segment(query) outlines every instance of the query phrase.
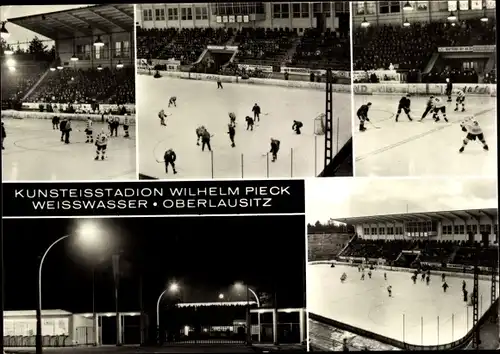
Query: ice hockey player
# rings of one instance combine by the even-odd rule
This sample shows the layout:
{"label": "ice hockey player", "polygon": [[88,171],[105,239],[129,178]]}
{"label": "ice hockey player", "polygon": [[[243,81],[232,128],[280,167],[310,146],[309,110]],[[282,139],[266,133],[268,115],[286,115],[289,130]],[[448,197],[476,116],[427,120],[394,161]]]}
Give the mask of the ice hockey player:
{"label": "ice hockey player", "polygon": [[5,125],[4,127],[4,122],[2,122],[1,125],[1,144],[2,150],[5,150],[4,143],[4,141],[7,135],[6,134]]}
{"label": "ice hockey player", "polygon": [[460,125],[463,132],[467,132],[467,134],[463,141],[463,144],[459,151],[461,154],[470,140],[471,141],[479,140],[483,145],[483,149],[486,151],[490,150],[484,138],[484,135],[482,129],[477,121],[472,117],[462,121]]}
{"label": "ice hockey player", "polygon": [[398,107],[397,112],[395,119],[396,122],[398,122],[399,115],[401,114],[401,110],[403,110],[407,116],[410,121],[414,120],[410,117],[410,104],[411,106],[410,94],[406,94],[408,95],[404,96],[400,99]]}
{"label": "ice hockey player", "polygon": [[70,143],[70,133],[72,130],[72,125],[71,120],[69,117],[64,126],[63,134],[64,140],[65,145]]}
{"label": "ice hockey player", "polygon": [[347,278],[346,272],[345,274],[344,272],[341,276],[340,281],[341,279],[341,283],[343,283]]}
{"label": "ice hockey player", "polygon": [[196,131],[197,141],[196,145],[200,146],[200,141],[202,138],[203,134],[206,129],[203,125],[196,128]]}
{"label": "ice hockey player", "polygon": [[413,274],[411,278],[411,280],[412,280],[415,285],[417,280],[417,275]]}
{"label": "ice hockey player", "polygon": [[231,147],[233,147],[234,149],[235,145],[234,139],[235,137],[235,128],[232,124],[228,124],[228,132],[227,132],[229,136],[231,143]]}
{"label": "ice hockey player", "polygon": [[166,116],[166,115],[163,109],[158,113],[159,120],[160,118],[160,123],[162,126],[166,126],[165,120]]}
{"label": "ice hockey player", "polygon": [[452,102],[452,99],[453,85],[450,78],[446,78],[446,96],[448,97],[447,102]]}
{"label": "ice hockey player", "polygon": [[167,149],[164,154],[165,171],[168,175],[168,168],[170,164],[172,168],[174,174],[177,174],[177,172],[175,168],[176,155],[173,149]]}
{"label": "ice hockey player", "polygon": [[442,278],[442,282],[445,282],[446,280],[446,274],[444,273],[442,273],[441,278]]}
{"label": "ice hockey player", "polygon": [[366,129],[364,126],[365,121],[369,121],[368,115],[368,111],[370,107],[372,104],[373,103],[369,102],[365,105],[361,105],[357,112],[357,116],[360,121],[359,130],[361,131],[365,131]]}
{"label": "ice hockey player", "polygon": [[299,130],[303,127],[303,123],[299,121],[294,120],[293,122],[292,129],[293,130],[295,131],[297,135],[299,135],[301,134],[301,130]]}
{"label": "ice hockey player", "polygon": [[59,129],[61,133],[60,141],[63,142],[64,140],[65,135],[64,130],[67,123],[67,119],[65,118],[63,118],[60,123],[59,128]]}
{"label": "ice hockey player", "polygon": [[252,111],[254,115],[254,120],[256,121],[260,121],[261,108],[260,107],[256,102],[252,108]]}
{"label": "ice hockey player", "polygon": [[446,292],[449,287],[449,286],[446,282],[445,280],[444,283],[442,285],[443,290],[446,294]]}
{"label": "ice hockey player", "polygon": [[96,155],[95,159],[96,161],[100,159],[103,160],[105,159],[106,152],[108,140],[108,134],[105,133],[103,128],[102,131],[97,135],[95,143],[96,149]]}
{"label": "ice hockey player", "polygon": [[93,143],[93,122],[91,118],[92,117],[88,117],[86,124],[86,130],[85,128],[86,138],[86,143]]}
{"label": "ice hockey player", "polygon": [[274,162],[277,160],[277,156],[280,146],[280,141],[276,139],[272,138],[270,143],[271,147],[270,152],[272,155],[272,162]]}
{"label": "ice hockey player", "polygon": [[128,116],[127,113],[124,117],[123,127],[124,131],[124,136],[125,138],[129,138],[130,137],[129,132],[129,127],[130,121]]}
{"label": "ice hockey player", "polygon": [[220,77],[221,76],[217,77],[217,89],[223,89],[223,87]]}
{"label": "ice hockey player", "polygon": [[106,118],[107,125],[108,123],[108,128],[109,134],[113,135],[112,134],[113,128],[113,124],[114,120],[113,116],[109,115],[107,119]]}
{"label": "ice hockey player", "polygon": [[232,112],[228,113],[228,114],[230,118],[230,124],[233,124],[231,125],[236,126],[236,116],[234,112]]}
{"label": "ice hockey player", "polygon": [[118,135],[118,129],[120,125],[120,118],[119,116],[115,116],[113,119],[112,126],[112,130],[111,135],[112,137],[114,132],[114,136],[117,137]]}
{"label": "ice hockey player", "polygon": [[462,107],[462,110],[460,111],[464,112],[465,110],[465,89],[463,90],[458,90],[457,94],[456,103],[456,107],[454,111],[458,111],[459,110],[459,106],[461,103]]}
{"label": "ice hockey player", "polygon": [[247,126],[247,128],[245,129],[253,131],[254,123],[254,119],[252,117],[248,116],[246,116],[245,119]]}
{"label": "ice hockey player", "polygon": [[176,98],[177,100],[176,96],[171,96],[173,97],[170,97],[168,105],[168,107],[171,107],[172,104],[175,108],[176,106]]}
{"label": "ice hockey player", "polygon": [[212,152],[210,142],[211,136],[208,130],[204,129],[204,130],[201,137],[202,145],[202,151],[204,151],[205,147],[206,146],[210,152],[211,150]]}
{"label": "ice hockey player", "polygon": [[419,122],[423,122],[422,121],[433,108],[434,102],[434,96],[430,96],[427,102],[425,111],[424,112],[422,115],[421,120],[420,118]]}
{"label": "ice hockey player", "polygon": [[433,108],[434,106],[433,117],[434,121],[437,122],[440,120],[439,115],[439,113],[442,113],[443,117],[443,118],[447,123],[448,121],[446,114],[446,109],[445,104],[439,97],[435,97],[433,101]]}
{"label": "ice hockey player", "polygon": [[59,130],[60,118],[58,116],[54,116],[52,119],[52,124],[53,130]]}
{"label": "ice hockey player", "polygon": [[392,297],[392,287],[390,284],[387,288],[388,296],[391,297]]}

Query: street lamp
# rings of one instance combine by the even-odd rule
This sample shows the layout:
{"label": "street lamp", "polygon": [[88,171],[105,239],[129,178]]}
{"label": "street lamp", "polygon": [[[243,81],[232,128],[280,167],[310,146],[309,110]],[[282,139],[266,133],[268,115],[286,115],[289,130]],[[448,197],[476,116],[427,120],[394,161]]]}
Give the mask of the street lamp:
{"label": "street lamp", "polygon": [[224,299],[224,294],[220,293],[218,296],[219,299],[222,300]]}
{"label": "street lamp", "polygon": [[[246,288],[253,296],[255,299],[258,307],[260,308],[260,301],[258,296],[255,291],[250,288],[251,287],[246,286]],[[245,285],[242,283],[236,283],[235,282],[234,287],[237,291],[243,291],[245,287]]]}
{"label": "street lamp", "polygon": [[[54,241],[46,250],[42,256],[40,261],[38,273],[38,304],[36,314],[36,354],[41,354],[43,350],[42,341],[41,310],[42,312],[42,276],[43,264],[50,250],[57,244],[71,236],[69,234],[61,237]],[[95,232],[95,225],[90,223],[85,224],[81,225],[79,235],[84,239],[86,243],[94,242],[98,238],[95,236],[99,235]]]}
{"label": "street lamp", "polygon": [[[253,290],[246,284],[240,283],[242,282],[238,282],[234,284],[234,289],[237,291],[241,291],[246,290],[247,306],[247,339],[250,344],[251,340],[251,325],[250,310],[248,302],[248,293],[251,293],[254,297],[256,301],[258,309],[259,307],[260,309],[260,302],[259,298],[254,290]],[[258,327],[258,342],[262,341],[261,340],[261,331],[260,312],[257,313]]]}
{"label": "street lamp", "polygon": [[173,293],[177,293],[181,290],[179,286],[176,282],[172,282],[169,287],[164,290],[159,296],[157,301],[156,312],[156,316],[157,332],[159,335],[160,323],[160,316],[159,318],[160,312],[160,304],[162,297],[168,292]]}

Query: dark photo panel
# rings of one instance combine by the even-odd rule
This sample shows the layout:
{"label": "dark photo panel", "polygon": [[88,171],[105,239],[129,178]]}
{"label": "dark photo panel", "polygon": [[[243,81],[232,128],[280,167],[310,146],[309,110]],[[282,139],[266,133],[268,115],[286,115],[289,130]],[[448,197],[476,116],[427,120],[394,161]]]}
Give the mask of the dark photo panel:
{"label": "dark photo panel", "polygon": [[314,351],[445,350],[497,349],[500,344],[498,338],[498,252],[498,202],[496,190],[497,179],[466,179],[456,178],[402,179],[367,179],[331,180],[326,183],[319,179],[307,181],[306,196],[308,240],[307,291],[308,328],[310,349]]}
{"label": "dark photo panel", "polygon": [[349,1],[329,2],[236,2],[141,4],[136,6],[138,112],[142,118],[139,127],[139,170],[141,179],[271,178],[352,176],[352,154]]}
{"label": "dark photo panel", "polygon": [[496,121],[496,1],[354,1],[352,19],[353,42],[354,128],[356,176],[421,176],[497,176],[497,144]]}
{"label": "dark photo panel", "polygon": [[2,7],[1,65],[1,100],[2,181],[106,180],[128,180],[137,178],[136,167],[135,66],[134,4],[107,4],[103,5],[64,5],[10,6]]}
{"label": "dark photo panel", "polygon": [[62,352],[107,352],[112,349],[120,353],[161,353],[191,350],[221,352],[254,352],[266,347],[305,349],[307,335],[305,304],[305,216],[270,216],[93,218],[7,219],[3,223],[4,279],[5,288],[4,343],[7,350],[16,347],[34,348],[39,339],[44,351],[59,350],[50,347],[64,347]]}

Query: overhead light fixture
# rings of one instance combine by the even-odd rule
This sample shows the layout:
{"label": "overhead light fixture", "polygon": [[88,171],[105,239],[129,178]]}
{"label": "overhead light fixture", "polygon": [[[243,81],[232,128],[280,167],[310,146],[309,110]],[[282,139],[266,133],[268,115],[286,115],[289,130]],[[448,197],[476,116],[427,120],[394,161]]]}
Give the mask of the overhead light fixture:
{"label": "overhead light fixture", "polygon": [[4,52],[5,55],[12,55],[14,53],[9,45],[8,44]]}
{"label": "overhead light fixture", "polygon": [[10,66],[8,67],[9,71],[14,72],[16,71],[16,67],[12,66]]}
{"label": "overhead light fixture", "polygon": [[447,18],[449,22],[450,21],[455,21],[457,18],[454,14],[452,10]]}
{"label": "overhead light fixture", "polygon": [[120,69],[121,67],[122,69],[124,65],[123,64],[121,61],[119,61],[116,66],[116,67]]}
{"label": "overhead light fixture", "polygon": [[70,60],[73,61],[77,61],[80,59],[74,54],[71,58]]}
{"label": "overhead light fixture", "polygon": [[407,10],[413,10],[413,8],[409,1],[407,1],[403,7],[403,10],[409,11]]}
{"label": "overhead light fixture", "polygon": [[62,70],[63,68],[63,66],[62,65],[58,65],[57,68],[58,70]]}
{"label": "overhead light fixture", "polygon": [[104,42],[102,41],[100,36],[99,35],[94,43],[94,46],[97,47],[102,47],[104,46]]}
{"label": "overhead light fixture", "polygon": [[369,26],[371,24],[365,19],[367,18],[363,18],[363,20],[361,24],[361,27],[365,28]]}
{"label": "overhead light fixture", "polygon": [[99,70],[99,71],[103,69],[101,65],[100,64],[97,66],[97,70]]}
{"label": "overhead light fixture", "polygon": [[405,27],[409,27],[410,25],[410,21],[409,23],[408,19],[405,19],[404,23],[403,21],[403,26]]}
{"label": "overhead light fixture", "polygon": [[488,22],[488,18],[485,13],[484,15],[483,13],[483,15],[480,20],[482,22]]}
{"label": "overhead light fixture", "polygon": [[9,38],[10,34],[7,30],[5,26],[6,25],[6,21],[4,21],[2,22],[1,33],[1,38],[5,40]]}
{"label": "overhead light fixture", "polygon": [[50,71],[54,71],[57,69],[53,67],[52,68],[51,66]]}

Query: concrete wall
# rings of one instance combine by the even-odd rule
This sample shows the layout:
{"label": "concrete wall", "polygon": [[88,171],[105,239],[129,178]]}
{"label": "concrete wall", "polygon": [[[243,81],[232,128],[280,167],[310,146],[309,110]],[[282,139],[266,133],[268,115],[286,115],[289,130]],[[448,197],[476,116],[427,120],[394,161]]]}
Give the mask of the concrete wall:
{"label": "concrete wall", "polygon": [[[450,12],[448,7],[448,3],[457,3],[457,1],[448,1],[435,0],[431,1],[410,1],[413,7],[412,11],[403,11],[402,9],[406,1],[400,1],[400,11],[395,13],[380,13],[380,6],[387,2],[391,3],[395,1],[354,1],[352,7],[354,28],[360,27],[362,21],[365,19],[373,25],[396,24],[402,24],[406,18],[411,23],[416,22],[447,21],[447,17]],[[458,21],[465,19],[478,18],[483,15],[483,10],[460,10],[454,12]],[[489,18],[495,18],[495,1],[488,1],[488,7],[494,7],[491,9],[487,9],[486,14]],[[359,10],[365,8],[365,14]],[[364,2],[365,7],[361,7]],[[421,5],[419,10],[418,4]]]}
{"label": "concrete wall", "polygon": [[[264,3],[264,15],[257,15],[263,18],[246,23],[217,23],[212,4],[206,3],[201,3],[191,4],[187,3],[179,4],[138,4],[136,12],[137,16],[136,21],[142,28],[165,28],[169,27],[180,28],[208,27],[219,28],[224,28],[224,27],[237,29],[245,27],[284,28],[294,28],[303,29],[311,27],[315,25],[315,20],[313,14],[313,2],[305,2],[300,4],[307,4],[309,11],[309,16],[306,18],[293,18],[292,3],[286,2],[274,2],[272,3]],[[327,2],[331,15],[326,18],[326,27],[333,29],[338,28],[338,20],[335,15],[335,4],[332,2]],[[273,12],[274,4],[288,4],[290,12],[288,18],[274,18]],[[181,14],[183,9],[191,8],[192,20],[182,20]],[[168,13],[168,9],[173,9],[177,9],[178,20],[169,20]],[[150,20],[144,16],[144,10],[152,10],[152,19]],[[204,10],[198,10],[202,17],[196,20],[196,7]],[[203,13],[207,13],[207,18],[204,19]],[[159,16],[156,16],[157,9]]]}
{"label": "concrete wall", "polygon": [[[131,66],[135,65],[135,40],[133,32],[117,32],[101,36],[101,39],[106,45],[98,50],[93,44],[97,37],[88,37],[56,41],[55,46],[63,65],[72,68],[81,69],[94,68],[100,65],[104,67],[115,66],[120,60],[126,66]],[[69,59],[75,54],[81,59],[74,62]],[[117,49],[117,42],[119,43],[120,49]]]}

